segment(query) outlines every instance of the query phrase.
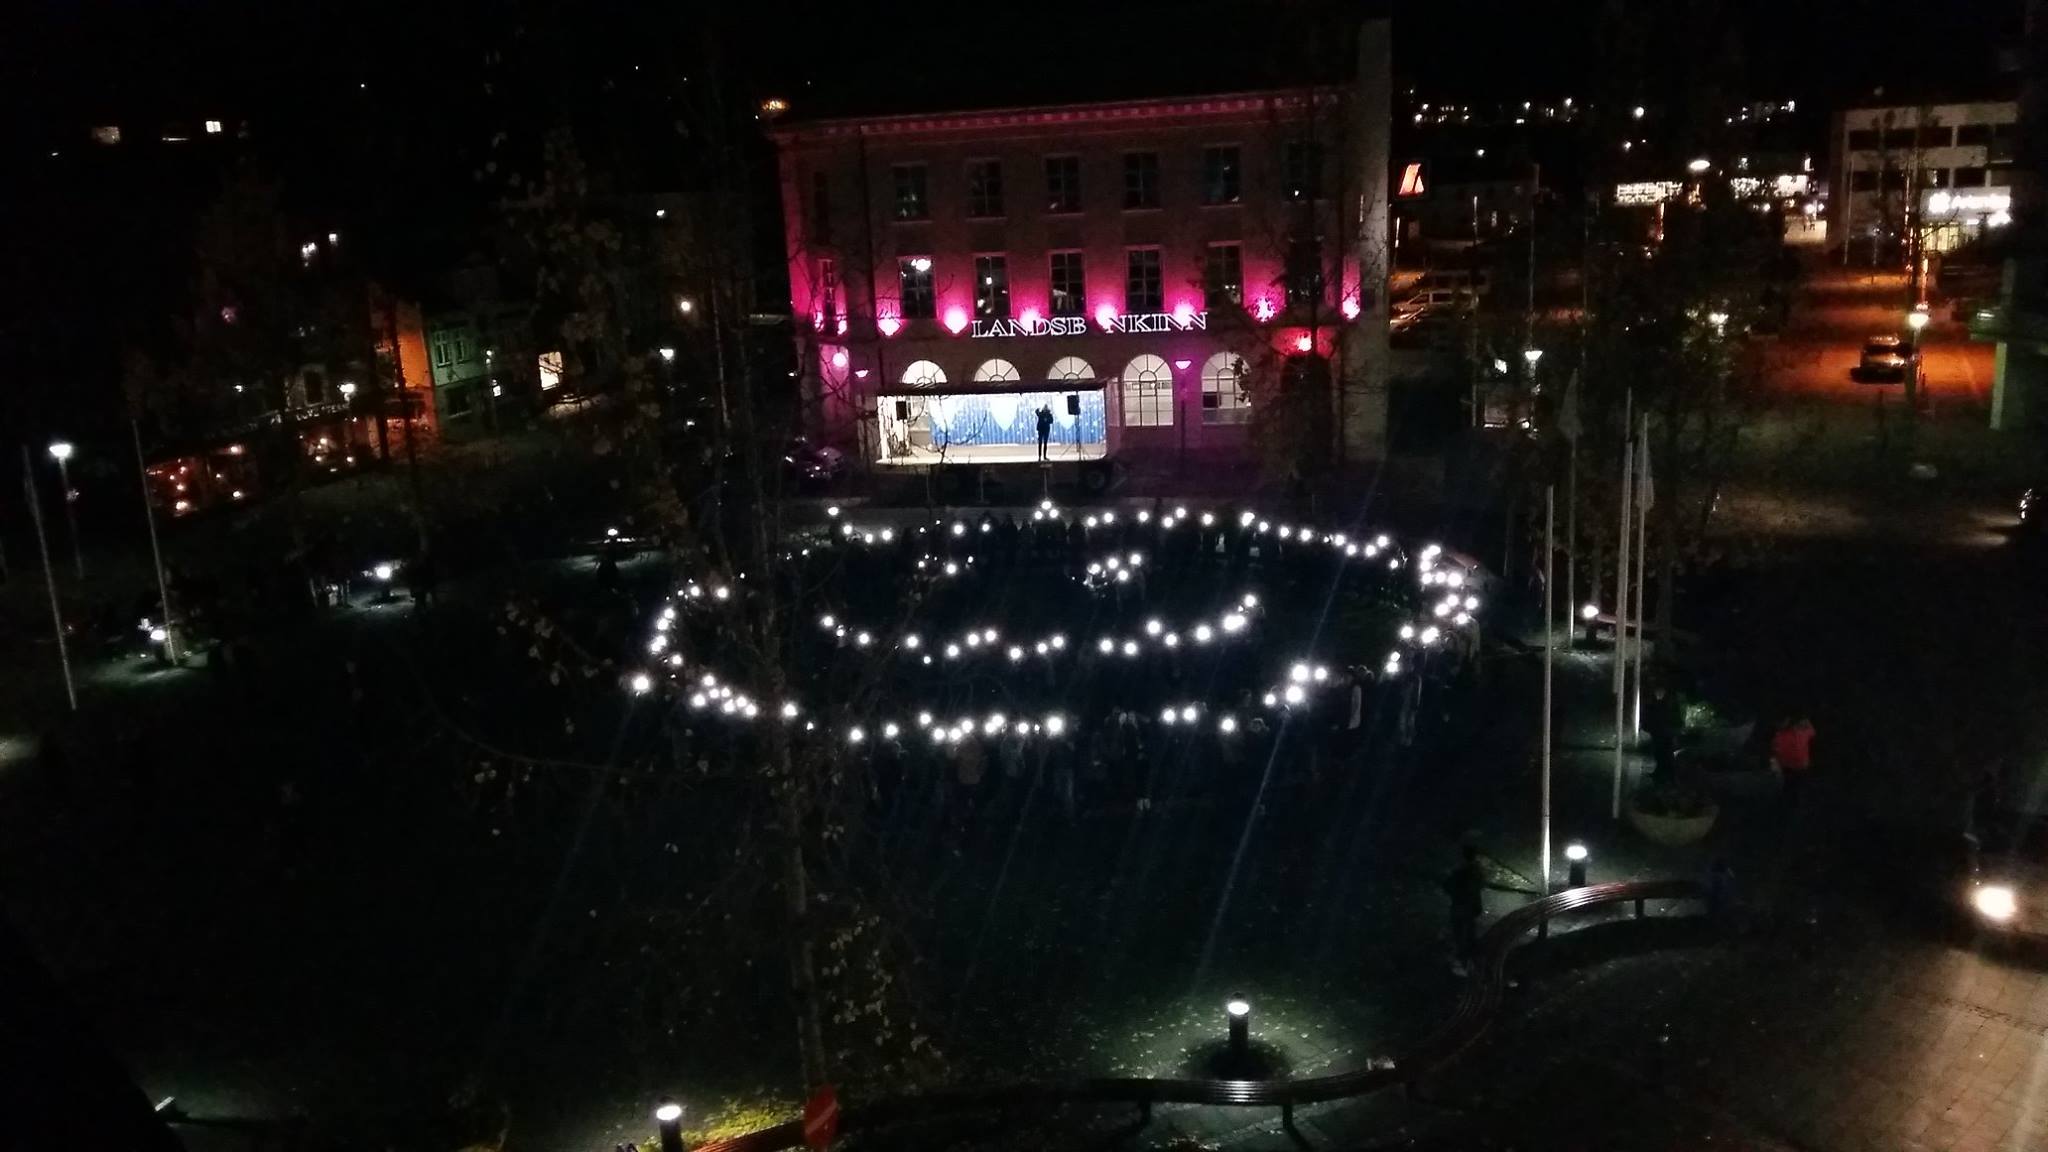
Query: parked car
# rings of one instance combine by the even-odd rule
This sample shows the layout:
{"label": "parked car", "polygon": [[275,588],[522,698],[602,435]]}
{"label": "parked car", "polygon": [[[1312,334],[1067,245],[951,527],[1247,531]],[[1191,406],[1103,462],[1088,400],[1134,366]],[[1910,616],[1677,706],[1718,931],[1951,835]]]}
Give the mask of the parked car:
{"label": "parked car", "polygon": [[1974,796],[1969,824],[1963,836],[1968,877],[1957,893],[1978,928],[2000,936],[2027,937],[2048,942],[2048,816],[2031,796],[2006,795],[1987,787]]}
{"label": "parked car", "polygon": [[1414,315],[1433,310],[1452,311],[1469,310],[1476,305],[1477,297],[1470,289],[1453,287],[1433,287],[1420,290],[1395,303],[1392,311],[1395,316]]}
{"label": "parked car", "polygon": [[804,436],[792,437],[786,448],[784,462],[790,478],[801,484],[826,484],[843,477],[848,469],[848,463],[843,452],[836,448],[815,444]]}
{"label": "parked car", "polygon": [[1918,354],[1904,338],[1895,334],[1882,334],[1869,337],[1865,343],[1856,373],[1857,379],[1873,382],[1885,382],[1902,381]]}

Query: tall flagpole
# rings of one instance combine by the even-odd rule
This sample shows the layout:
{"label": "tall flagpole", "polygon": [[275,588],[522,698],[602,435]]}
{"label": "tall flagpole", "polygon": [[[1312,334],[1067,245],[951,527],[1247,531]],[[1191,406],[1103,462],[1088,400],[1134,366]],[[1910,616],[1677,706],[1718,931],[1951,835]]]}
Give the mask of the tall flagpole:
{"label": "tall flagpole", "polygon": [[1646,412],[1639,416],[1642,448],[1637,454],[1637,465],[1642,473],[1636,484],[1636,539],[1634,549],[1636,568],[1635,597],[1637,646],[1634,653],[1635,664],[1633,710],[1631,725],[1632,735],[1639,735],[1641,730],[1642,699],[1644,692],[1644,660],[1646,647],[1647,561],[1646,535],[1647,521],[1654,495],[1651,486],[1649,446],[1649,418]]}
{"label": "tall flagpole", "polygon": [[49,598],[61,671],[70,709],[76,712],[78,704],[69,662],[63,622],[38,495],[35,486],[32,459],[28,448],[23,445],[22,454],[24,469],[24,492],[31,516],[42,562]]}
{"label": "tall flagpole", "polygon": [[1546,897],[1550,894],[1552,878],[1552,779],[1553,717],[1554,611],[1554,593],[1552,579],[1554,564],[1554,484],[1546,486],[1546,515],[1544,577],[1544,657],[1541,773],[1541,845],[1542,893]]}
{"label": "tall flagpole", "polygon": [[1613,671],[1615,739],[1611,811],[1612,818],[1620,819],[1625,754],[1627,631],[1629,616],[1629,590],[1632,505],[1634,474],[1634,439],[1628,433],[1633,427],[1632,390],[1628,396],[1624,428],[1625,436],[1617,561],[1616,647]]}

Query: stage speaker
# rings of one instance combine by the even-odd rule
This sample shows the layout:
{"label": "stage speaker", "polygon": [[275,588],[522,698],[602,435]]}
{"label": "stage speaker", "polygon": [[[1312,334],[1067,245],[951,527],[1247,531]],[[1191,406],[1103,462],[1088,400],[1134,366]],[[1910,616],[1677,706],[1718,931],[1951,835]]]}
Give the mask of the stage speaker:
{"label": "stage speaker", "polygon": [[895,417],[899,420],[908,420],[909,416],[909,406],[907,400],[899,399],[894,402]]}
{"label": "stage speaker", "polygon": [[1080,400],[1078,394],[1068,394],[1066,397],[1066,406],[1067,414],[1071,416],[1079,416],[1081,411]]}

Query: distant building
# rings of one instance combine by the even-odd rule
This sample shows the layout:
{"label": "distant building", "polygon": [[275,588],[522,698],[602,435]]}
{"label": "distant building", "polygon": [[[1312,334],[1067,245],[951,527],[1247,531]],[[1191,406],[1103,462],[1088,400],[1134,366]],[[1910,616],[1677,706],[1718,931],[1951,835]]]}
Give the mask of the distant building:
{"label": "distant building", "polygon": [[2017,54],[2021,81],[2018,122],[2014,131],[2015,153],[2010,191],[2012,225],[1993,247],[2003,266],[1997,299],[1975,310],[1970,321],[1972,337],[1997,343],[1991,422],[1993,429],[2039,431],[2048,420],[2048,0],[2028,0],[2024,39]]}
{"label": "distant building", "polygon": [[2009,222],[2020,110],[2015,100],[1858,106],[1843,111],[1836,121],[1832,152],[1830,236],[1842,246],[1844,259],[1870,259],[1881,250],[1897,252],[1900,246],[1931,252],[1947,251]]}
{"label": "distant building", "polygon": [[1368,24],[1359,79],[1349,86],[776,124],[793,312],[814,430],[882,468],[1035,461],[1038,412],[1052,413],[1051,459],[1243,457],[1259,408],[1290,387],[1327,389],[1331,408],[1321,430],[1354,463],[1384,454],[1388,189],[1386,40]]}

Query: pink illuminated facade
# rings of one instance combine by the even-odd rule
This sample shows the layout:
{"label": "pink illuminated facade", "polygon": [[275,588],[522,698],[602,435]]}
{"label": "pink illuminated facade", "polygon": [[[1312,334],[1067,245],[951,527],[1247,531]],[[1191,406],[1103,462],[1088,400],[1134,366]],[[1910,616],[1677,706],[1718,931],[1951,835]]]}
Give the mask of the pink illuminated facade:
{"label": "pink illuminated facade", "polygon": [[[1385,264],[1370,257],[1383,244],[1387,173],[1383,75],[1375,85],[932,115],[786,122],[776,127],[794,314],[818,432],[880,465],[1036,460],[1035,427],[1047,410],[1055,417],[1049,459],[1245,456],[1278,411],[1289,389],[1305,389],[1332,409],[1320,432],[1347,459],[1375,459],[1384,437],[1384,390],[1365,368],[1385,347]],[[1376,104],[1381,128],[1361,131],[1360,108]]]}

